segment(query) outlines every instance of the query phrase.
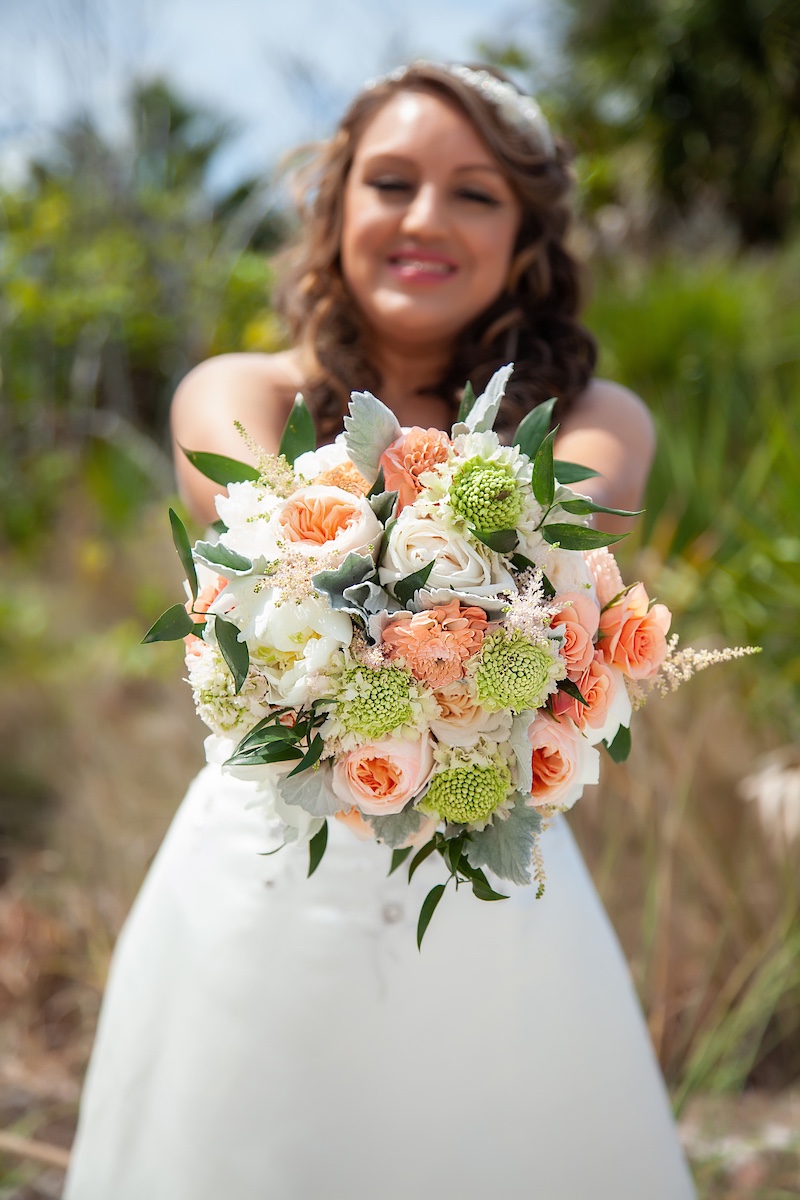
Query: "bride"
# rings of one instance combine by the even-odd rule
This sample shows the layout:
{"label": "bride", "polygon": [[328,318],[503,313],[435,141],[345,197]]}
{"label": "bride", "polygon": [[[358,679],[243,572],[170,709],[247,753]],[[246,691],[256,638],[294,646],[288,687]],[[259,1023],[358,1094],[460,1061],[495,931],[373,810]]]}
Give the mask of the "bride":
{"label": "bride", "polygon": [[[333,821],[328,852],[315,876],[306,880],[307,853],[291,846],[271,856],[277,834],[248,785],[209,764],[189,788],[120,937],[110,974],[65,1194],[68,1200],[450,1200],[523,1200],[686,1200],[695,1195],[623,956],[562,817],[541,841],[549,883],[541,901],[526,887],[498,906],[452,895],[440,906],[419,954],[413,934],[421,900],[438,876],[430,858],[407,887],[402,871],[387,878],[388,852]],[[609,507],[638,507],[653,453],[652,425],[642,402],[621,387],[592,378],[595,345],[577,320],[578,271],[566,247],[571,158],[566,143],[552,136],[535,102],[483,70],[419,62],[365,88],[305,174],[303,237],[285,261],[281,305],[297,345],[281,355],[223,355],[192,370],[174,397],[175,443],[241,458],[246,454],[233,421],[274,452],[296,391],[303,390],[324,442],[337,433],[350,388],[373,389],[405,424],[449,428],[465,378],[479,389],[499,364],[517,362],[500,419],[508,430],[536,403],[557,394],[558,455],[601,472],[584,488]],[[177,452],[176,467],[185,502],[198,521],[214,521],[214,487]]]}

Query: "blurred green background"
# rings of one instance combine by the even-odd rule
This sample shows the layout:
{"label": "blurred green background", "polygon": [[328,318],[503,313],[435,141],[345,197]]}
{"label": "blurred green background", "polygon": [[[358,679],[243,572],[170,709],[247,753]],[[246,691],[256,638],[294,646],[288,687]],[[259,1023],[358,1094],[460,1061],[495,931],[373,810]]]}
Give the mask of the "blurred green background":
{"label": "blurred green background", "polygon": [[[564,62],[541,101],[552,120],[576,143],[579,219],[574,242],[593,275],[587,319],[601,346],[600,371],[644,396],[659,426],[659,449],[640,529],[623,549],[625,570],[671,607],[685,644],[760,644],[761,657],[716,668],[668,700],[645,709],[627,768],[608,767],[601,787],[578,804],[571,821],[625,947],[686,1135],[703,1195],[796,1196],[798,1143],[784,1140],[731,1165],[705,1129],[709,1120],[729,1138],[750,1096],[796,1097],[800,1070],[800,653],[800,10],[792,1],[573,2],[565,6]],[[230,132],[223,118],[184,101],[167,82],[148,82],[130,93],[125,140],[109,142],[88,117],[64,126],[17,184],[0,189],[0,1016],[0,1084],[19,1099],[0,1102],[0,1125],[67,1142],[113,938],[203,749],[177,651],[138,645],[141,633],[176,596],[181,574],[169,540],[165,501],[174,500],[165,428],[171,394],[190,366],[217,352],[282,348],[283,333],[270,305],[272,258],[293,222],[263,177],[209,198],[207,174]],[[537,62],[514,40],[481,45],[479,55],[533,80]],[[32,1166],[0,1158],[0,1196],[33,1184]],[[749,1191],[731,1191],[736,1169],[757,1160]],[[745,1097],[720,1117],[709,1096]]]}

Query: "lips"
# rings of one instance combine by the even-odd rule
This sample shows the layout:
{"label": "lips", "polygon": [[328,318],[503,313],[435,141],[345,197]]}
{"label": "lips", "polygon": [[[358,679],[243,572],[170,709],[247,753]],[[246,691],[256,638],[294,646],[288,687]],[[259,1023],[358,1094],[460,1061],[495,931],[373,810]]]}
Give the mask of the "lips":
{"label": "lips", "polygon": [[406,281],[440,281],[451,277],[458,271],[458,264],[444,254],[415,248],[396,252],[388,256],[388,263],[393,274]]}

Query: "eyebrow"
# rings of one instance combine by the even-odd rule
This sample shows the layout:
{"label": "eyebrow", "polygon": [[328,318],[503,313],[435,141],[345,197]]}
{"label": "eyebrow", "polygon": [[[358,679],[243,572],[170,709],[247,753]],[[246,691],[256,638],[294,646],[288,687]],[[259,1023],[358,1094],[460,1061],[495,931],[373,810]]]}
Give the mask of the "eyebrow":
{"label": "eyebrow", "polygon": [[[365,155],[365,165],[370,164],[376,160],[383,160],[410,165],[416,165],[416,160],[408,156],[387,150],[376,149]],[[502,170],[490,163],[470,163],[460,165],[455,168],[455,173],[464,173],[478,171],[488,172],[499,177],[504,178]]]}

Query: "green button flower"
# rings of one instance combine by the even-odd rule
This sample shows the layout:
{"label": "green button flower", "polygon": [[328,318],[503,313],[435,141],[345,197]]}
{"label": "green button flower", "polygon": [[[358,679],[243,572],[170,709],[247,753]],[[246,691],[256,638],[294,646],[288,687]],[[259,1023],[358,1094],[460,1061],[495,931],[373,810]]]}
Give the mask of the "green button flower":
{"label": "green button flower", "polygon": [[563,659],[559,656],[556,645],[548,639],[541,642],[533,642],[518,632],[499,630],[484,639],[474,677],[474,683],[479,701],[488,711],[509,710],[516,713],[541,706],[549,694],[556,690],[557,681],[565,676],[566,670]]}
{"label": "green button flower", "polygon": [[523,502],[519,486],[511,466],[501,462],[489,461],[476,457],[469,460],[458,469],[450,486],[449,501],[454,512],[469,522],[484,534],[515,528],[523,509]]}
{"label": "green button flower", "polygon": [[387,735],[400,726],[413,722],[415,717],[409,687],[412,678],[401,668],[390,667],[373,670],[358,667],[346,670],[342,676],[335,711],[336,718],[346,733],[353,733],[370,740],[375,740]]}
{"label": "green button flower", "polygon": [[484,766],[477,764],[451,768],[437,772],[432,778],[422,806],[423,810],[437,814],[446,821],[459,824],[470,824],[485,821],[507,798],[511,785],[510,771],[504,763]]}

